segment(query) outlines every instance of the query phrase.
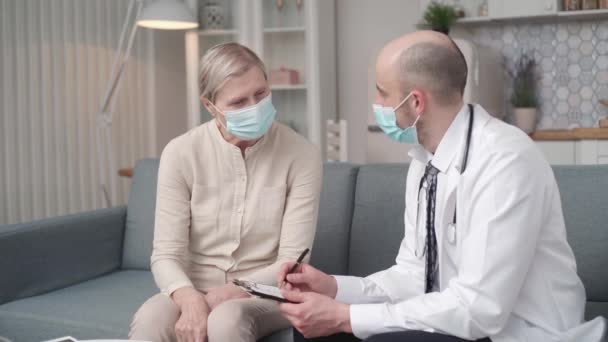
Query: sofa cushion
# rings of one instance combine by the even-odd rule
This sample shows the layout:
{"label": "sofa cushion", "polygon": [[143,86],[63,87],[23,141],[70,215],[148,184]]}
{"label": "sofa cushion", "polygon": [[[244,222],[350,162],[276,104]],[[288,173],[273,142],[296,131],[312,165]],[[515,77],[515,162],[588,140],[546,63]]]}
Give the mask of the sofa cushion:
{"label": "sofa cushion", "polygon": [[361,166],[358,174],[355,197],[354,210],[350,241],[349,264],[349,274],[359,276],[365,276],[388,267],[394,263],[399,247],[404,235],[405,184],[408,166],[403,164],[378,164]]}
{"label": "sofa cushion", "polygon": [[126,338],[132,316],[143,302],[154,294],[158,292],[151,273],[147,271],[120,271],[108,275],[43,295],[23,299],[8,303],[0,306],[0,335],[14,341],[25,342],[37,342],[68,335],[73,336],[77,339]]}
{"label": "sofa cushion", "polygon": [[317,229],[311,255],[311,264],[324,271],[331,274],[346,274],[348,265],[348,244],[353,211],[353,203],[358,167],[349,164],[335,163],[326,163],[323,169],[323,184],[320,199],[320,204]]}
{"label": "sofa cushion", "polygon": [[122,267],[125,269],[133,269],[150,270],[150,257],[152,253],[152,244],[153,240],[157,183],[159,163],[159,159],[145,159],[139,161],[136,165],[134,170],[128,202],[128,206],[123,254],[123,262]]}
{"label": "sofa cushion", "polygon": [[554,166],[554,172],[559,186],[569,243],[572,247],[576,257],[578,272],[584,284],[589,301],[595,301],[608,302],[608,272],[606,271],[608,263],[608,209],[608,165],[596,165],[592,166]]}

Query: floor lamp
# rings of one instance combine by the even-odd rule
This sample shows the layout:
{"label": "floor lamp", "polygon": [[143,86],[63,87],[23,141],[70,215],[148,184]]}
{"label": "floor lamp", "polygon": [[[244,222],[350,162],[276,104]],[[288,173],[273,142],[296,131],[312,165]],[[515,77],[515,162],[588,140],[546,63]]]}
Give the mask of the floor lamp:
{"label": "floor lamp", "polygon": [[[112,139],[112,128],[113,112],[115,95],[119,88],[122,75],[127,63],[138,26],[155,29],[184,30],[198,27],[198,22],[187,5],[178,0],[131,0],[121,32],[115,57],[112,66],[105,93],[97,117],[97,137],[98,155],[100,168],[99,179],[102,201],[106,207],[112,206],[111,190],[115,188],[115,178],[113,174],[116,170],[115,166]],[[134,15],[136,19],[132,21]]]}

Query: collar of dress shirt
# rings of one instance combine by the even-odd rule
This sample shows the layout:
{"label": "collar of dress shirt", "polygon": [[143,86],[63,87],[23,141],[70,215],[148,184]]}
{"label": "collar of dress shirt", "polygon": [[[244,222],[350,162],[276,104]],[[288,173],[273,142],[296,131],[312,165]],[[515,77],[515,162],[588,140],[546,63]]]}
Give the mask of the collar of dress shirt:
{"label": "collar of dress shirt", "polygon": [[446,173],[451,164],[457,155],[460,155],[461,146],[466,134],[468,113],[468,105],[465,103],[461,108],[445,133],[434,155],[427,151],[423,146],[419,144],[413,147],[409,153],[410,157],[426,165],[430,161],[432,160],[432,165],[436,167],[441,173]]}

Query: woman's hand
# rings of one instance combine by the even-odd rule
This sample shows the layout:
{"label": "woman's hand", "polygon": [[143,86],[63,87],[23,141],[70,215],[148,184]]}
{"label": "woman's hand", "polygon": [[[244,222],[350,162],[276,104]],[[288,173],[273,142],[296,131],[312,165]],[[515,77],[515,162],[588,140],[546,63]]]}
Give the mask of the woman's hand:
{"label": "woman's hand", "polygon": [[197,290],[191,287],[177,289],[171,296],[181,310],[181,314],[175,326],[175,331],[178,342],[207,342],[207,319],[210,311],[209,306],[203,294]]}
{"label": "woman's hand", "polygon": [[231,283],[224,284],[225,285],[208,290],[206,297],[207,302],[212,310],[222,303],[228,300],[233,299],[244,298],[248,298],[251,296],[249,294],[237,286]]}

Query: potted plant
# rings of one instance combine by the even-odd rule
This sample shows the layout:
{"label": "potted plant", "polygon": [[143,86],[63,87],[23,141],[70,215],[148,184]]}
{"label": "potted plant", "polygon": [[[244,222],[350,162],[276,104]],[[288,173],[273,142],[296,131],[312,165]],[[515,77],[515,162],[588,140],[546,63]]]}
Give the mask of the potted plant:
{"label": "potted plant", "polygon": [[513,107],[513,112],[514,124],[525,132],[530,133],[535,130],[537,119],[537,109],[538,105],[537,84],[538,79],[537,72],[537,63],[532,54],[524,53],[516,60],[513,70],[507,69],[509,75],[513,82],[512,92],[510,100]]}
{"label": "potted plant", "polygon": [[457,13],[454,7],[450,5],[441,3],[436,1],[432,1],[428,6],[424,14],[424,19],[426,23],[430,26],[432,30],[448,34],[451,26],[457,19]]}

